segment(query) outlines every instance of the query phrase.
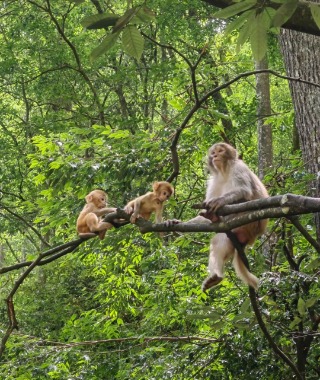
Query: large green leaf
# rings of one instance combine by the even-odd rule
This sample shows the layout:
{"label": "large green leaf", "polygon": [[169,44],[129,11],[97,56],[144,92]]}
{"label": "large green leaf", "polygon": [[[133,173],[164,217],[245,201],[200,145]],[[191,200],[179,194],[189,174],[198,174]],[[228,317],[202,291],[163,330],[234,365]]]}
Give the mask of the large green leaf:
{"label": "large green leaf", "polygon": [[252,32],[253,27],[253,23],[255,19],[255,14],[256,14],[255,10],[249,11],[251,13],[248,17],[247,21],[241,29],[238,37],[236,51],[238,52],[240,48],[247,40]]}
{"label": "large green leaf", "polygon": [[250,33],[250,41],[253,54],[254,58],[259,61],[263,58],[266,53],[267,49],[267,32],[269,29],[272,21],[272,17],[275,11],[271,8],[265,8],[262,12],[257,15],[252,21]]}
{"label": "large green leaf", "polygon": [[129,25],[123,30],[122,39],[123,47],[126,53],[139,60],[142,54],[144,45],[144,40],[140,33],[140,31],[133,25]]}
{"label": "large green leaf", "polygon": [[217,18],[223,18],[223,19],[231,17],[253,7],[257,2],[257,0],[245,0],[227,7],[215,13],[213,16]]}
{"label": "large green leaf", "polygon": [[137,23],[141,24],[142,23],[149,23],[153,21],[155,21],[155,13],[149,8],[145,6],[143,6],[139,8],[134,18],[136,20],[137,18]]}
{"label": "large green leaf", "polygon": [[262,13],[261,13],[256,16],[256,17],[253,22],[252,29],[252,31],[250,35],[250,41],[253,54],[255,60],[259,61],[265,56],[267,49],[267,29],[264,17]]}
{"label": "large green leaf", "polygon": [[295,11],[298,5],[298,0],[289,0],[289,1],[283,4],[276,12],[273,19],[273,26],[275,27],[279,27],[289,20]]}
{"label": "large green leaf", "polygon": [[114,33],[123,29],[132,19],[136,14],[137,13],[137,9],[135,6],[134,8],[128,9],[123,16],[120,17],[113,29],[113,33]]}
{"label": "large green leaf", "polygon": [[84,18],[81,22],[81,23],[84,28],[91,29],[95,29],[106,28],[112,26],[114,26],[119,19],[119,15],[105,13],[103,14],[91,15]]}
{"label": "large green leaf", "polygon": [[226,30],[225,28],[225,33],[228,34],[232,31],[236,29],[240,29],[245,23],[250,16],[252,12],[255,12],[255,10],[250,10],[245,12],[244,12],[227,25]]}
{"label": "large green leaf", "polygon": [[320,6],[315,4],[311,4],[309,5],[310,7],[311,13],[314,20],[319,29],[320,29]]}
{"label": "large green leaf", "polygon": [[298,303],[297,307],[298,311],[301,316],[304,316],[306,312],[306,306],[305,301],[301,298],[298,299]]}
{"label": "large green leaf", "polygon": [[113,33],[106,36],[99,46],[98,46],[94,49],[93,50],[90,55],[91,60],[94,60],[103,54],[111,48],[115,43],[120,33],[121,32],[116,32],[118,33]]}

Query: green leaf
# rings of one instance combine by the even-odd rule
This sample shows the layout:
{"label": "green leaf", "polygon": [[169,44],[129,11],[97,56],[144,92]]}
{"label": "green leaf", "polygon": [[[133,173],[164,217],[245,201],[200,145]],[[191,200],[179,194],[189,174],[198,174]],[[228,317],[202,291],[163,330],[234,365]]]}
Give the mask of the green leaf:
{"label": "green leaf", "polygon": [[[142,6],[136,13],[134,19],[137,19],[138,23],[137,21],[138,24],[145,23],[149,23],[155,21],[156,17],[155,18],[155,13],[149,8],[145,6]],[[133,23],[133,20],[132,21]]]}
{"label": "green leaf", "polygon": [[311,298],[309,299],[305,302],[306,308],[312,307],[318,300],[317,298]]}
{"label": "green leaf", "polygon": [[140,32],[134,25],[130,25],[125,28],[122,35],[122,39],[123,47],[126,53],[139,60],[142,54],[144,46],[144,40],[140,33]]}
{"label": "green leaf", "polygon": [[250,33],[250,41],[253,54],[255,60],[259,61],[265,56],[267,49],[267,28],[264,22],[262,13],[260,13],[255,19],[253,23],[251,35]]}
{"label": "green leaf", "polygon": [[311,4],[309,5],[310,7],[311,13],[314,20],[319,29],[320,29],[320,6],[315,4]]}
{"label": "green leaf", "polygon": [[302,319],[298,317],[295,317],[293,321],[290,323],[289,328],[292,329],[301,322]]}
{"label": "green leaf", "polygon": [[106,13],[103,14],[91,15],[84,18],[81,22],[81,24],[84,28],[89,29],[96,29],[105,28],[116,25],[116,22],[119,20],[120,16],[112,14]]}
{"label": "green leaf", "polygon": [[227,7],[213,14],[213,17],[219,18],[223,18],[223,19],[231,17],[253,7],[258,2],[255,0],[245,0]]}
{"label": "green leaf", "polygon": [[305,315],[306,309],[306,305],[305,301],[301,298],[299,298],[297,307],[298,311],[301,316]]}
{"label": "green leaf", "polygon": [[109,35],[106,36],[99,46],[98,46],[94,49],[93,50],[90,55],[90,59],[93,61],[107,51],[112,48],[112,47],[115,43],[120,33],[121,32],[116,32],[118,33],[113,33]]}
{"label": "green leaf", "polygon": [[255,13],[255,10],[250,10],[246,12],[245,12],[239,16],[234,20],[228,24],[225,30],[225,34],[228,34],[232,31],[236,29],[240,29],[247,20],[251,15],[253,13]]}
{"label": "green leaf", "polygon": [[268,30],[271,27],[272,23],[272,21],[276,12],[275,8],[267,7],[263,9],[262,16],[262,21]]}
{"label": "green leaf", "polygon": [[247,298],[243,303],[240,308],[240,311],[242,315],[241,318],[244,318],[243,313],[245,313],[248,309],[251,304],[250,298]]}
{"label": "green leaf", "polygon": [[130,136],[130,132],[127,130],[117,130],[119,131],[115,131],[109,134],[108,137],[114,139],[124,139],[129,137]]}
{"label": "green leaf", "polygon": [[255,19],[255,12],[254,10],[248,18],[247,22],[241,29],[239,33],[239,38],[238,36],[236,51],[238,52],[240,48],[240,46],[244,44],[249,37],[252,32],[253,28],[253,23]]}
{"label": "green leaf", "polygon": [[285,22],[289,20],[294,13],[298,5],[298,0],[289,0],[289,1],[285,3],[277,10],[273,19],[273,23],[272,23],[274,27],[278,27],[282,26]]}
{"label": "green leaf", "polygon": [[137,9],[135,6],[134,8],[128,9],[123,16],[120,17],[113,29],[113,33],[117,33],[115,32],[120,31],[132,20],[132,18],[136,15]]}

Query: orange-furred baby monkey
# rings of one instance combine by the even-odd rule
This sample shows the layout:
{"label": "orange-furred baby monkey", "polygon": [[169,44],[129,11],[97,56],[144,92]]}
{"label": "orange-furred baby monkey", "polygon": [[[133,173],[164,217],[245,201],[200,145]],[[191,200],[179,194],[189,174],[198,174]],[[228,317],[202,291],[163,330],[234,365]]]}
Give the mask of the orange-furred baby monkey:
{"label": "orange-furred baby monkey", "polygon": [[170,198],[174,191],[173,187],[170,183],[163,181],[159,182],[153,182],[153,191],[138,197],[127,204],[124,209],[127,214],[132,214],[130,218],[131,223],[135,223],[138,217],[140,216],[148,221],[150,218],[152,213],[155,212],[155,219],[156,223],[160,223],[162,221],[162,217],[164,202]]}
{"label": "orange-furred baby monkey", "polygon": [[107,208],[107,202],[108,198],[106,193],[101,190],[93,190],[85,197],[86,203],[77,220],[77,231],[79,236],[85,238],[97,236],[102,240],[105,236],[107,230],[114,226],[110,223],[101,221],[101,217],[106,214],[111,213],[116,211],[116,208]]}

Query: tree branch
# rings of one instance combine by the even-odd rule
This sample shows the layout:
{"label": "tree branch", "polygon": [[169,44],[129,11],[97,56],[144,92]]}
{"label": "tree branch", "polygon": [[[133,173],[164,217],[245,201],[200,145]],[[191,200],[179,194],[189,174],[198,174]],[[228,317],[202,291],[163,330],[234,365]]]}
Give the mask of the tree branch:
{"label": "tree branch", "polygon": [[159,342],[177,342],[177,343],[181,342],[190,343],[196,341],[207,343],[219,343],[223,341],[220,339],[209,338],[196,336],[156,336],[154,337],[132,337],[116,338],[97,340],[77,342],[67,343],[46,341],[40,342],[40,345],[50,346],[54,346],[68,348],[78,346],[88,346],[102,344],[119,344],[128,342],[137,341],[140,343]]}
{"label": "tree branch", "polygon": [[6,300],[7,306],[7,311],[9,322],[6,332],[1,340],[0,349],[0,358],[5,350],[6,343],[14,329],[18,329],[18,324],[15,313],[14,307],[13,298],[15,294],[23,282],[30,273],[41,261],[45,257],[59,249],[60,251],[63,246],[62,252],[67,253],[71,252],[79,246],[84,240],[83,239],[79,239],[75,241],[70,243],[68,243],[63,245],[52,249],[39,255],[36,260],[31,263],[26,271],[19,277],[11,291],[8,296]]}
{"label": "tree branch", "polygon": [[[296,374],[297,378],[303,380],[303,377],[294,363],[280,348],[270,334],[263,320],[258,303],[257,296],[255,289],[249,286],[249,293],[251,304],[253,308],[257,321],[261,330],[275,354],[281,358],[292,370]],[[241,259],[250,272],[249,264],[244,250],[245,246],[240,243],[235,234],[230,231],[226,232],[228,237],[231,241],[238,253]]]}
{"label": "tree branch", "polygon": [[[207,224],[184,222],[172,225],[166,223],[154,224],[141,218],[138,219],[136,223],[142,233],[151,232],[168,232],[172,231],[187,232],[225,232],[246,224],[263,219],[287,217],[294,215],[313,213],[320,211],[320,198],[314,198],[290,194],[277,196],[231,205],[227,205],[222,207],[218,210],[217,215],[222,216],[240,213],[239,215],[235,215],[227,221],[220,221],[213,223],[205,223]],[[110,221],[115,218],[126,218],[129,216],[122,210],[118,209],[116,213],[108,214],[103,221]],[[195,208],[203,208],[203,204],[197,204]]]}

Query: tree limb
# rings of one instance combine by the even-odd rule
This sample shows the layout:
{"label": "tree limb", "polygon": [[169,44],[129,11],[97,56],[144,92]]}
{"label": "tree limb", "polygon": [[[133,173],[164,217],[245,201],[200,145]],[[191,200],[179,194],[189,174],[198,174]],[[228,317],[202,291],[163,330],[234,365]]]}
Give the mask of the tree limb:
{"label": "tree limb", "polygon": [[[142,233],[151,232],[168,232],[172,231],[187,232],[225,232],[246,224],[263,219],[287,217],[296,215],[312,213],[320,211],[320,198],[315,198],[289,194],[277,196],[231,205],[227,205],[220,208],[217,213],[218,216],[222,216],[240,213],[239,215],[235,215],[227,221],[221,221],[206,224],[183,222],[172,225],[166,223],[154,224],[141,218],[138,219],[136,223]],[[127,218],[128,216],[123,210],[119,209],[114,213],[108,214],[103,220],[107,222],[115,218]],[[197,204],[195,208],[203,208],[203,204]]]}
{"label": "tree limb", "polygon": [[78,346],[88,346],[102,344],[119,344],[128,342],[137,341],[140,343],[159,342],[183,342],[190,343],[194,341],[198,342],[211,343],[219,343],[223,340],[219,339],[209,338],[197,336],[157,336],[147,337],[141,336],[143,337],[132,337],[116,338],[106,339],[87,341],[67,343],[46,341],[40,341],[40,345],[61,347],[68,348]]}
{"label": "tree limb", "polygon": [[[281,358],[292,370],[296,375],[298,379],[303,380],[303,377],[294,363],[280,348],[275,341],[269,332],[266,326],[262,317],[258,303],[257,293],[256,293],[255,289],[249,286],[249,293],[251,304],[253,308],[257,321],[261,330],[275,354]],[[240,243],[235,234],[230,231],[226,232],[228,237],[237,251],[246,268],[250,271],[249,263],[244,250],[245,246]]]}

